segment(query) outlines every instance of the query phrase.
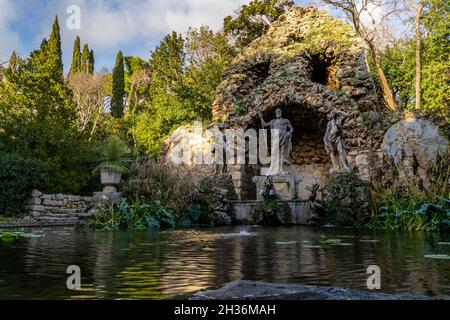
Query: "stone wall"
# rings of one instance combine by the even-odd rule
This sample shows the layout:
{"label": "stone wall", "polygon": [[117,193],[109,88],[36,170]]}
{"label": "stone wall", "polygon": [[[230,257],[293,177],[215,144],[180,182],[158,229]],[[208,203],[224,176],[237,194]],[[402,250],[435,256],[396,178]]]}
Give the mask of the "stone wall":
{"label": "stone wall", "polygon": [[75,224],[81,219],[91,216],[88,212],[93,205],[93,197],[85,197],[73,195],[55,194],[44,194],[37,190],[33,190],[30,194],[30,197],[27,202],[27,207],[32,217],[39,222],[45,223],[64,224]]}

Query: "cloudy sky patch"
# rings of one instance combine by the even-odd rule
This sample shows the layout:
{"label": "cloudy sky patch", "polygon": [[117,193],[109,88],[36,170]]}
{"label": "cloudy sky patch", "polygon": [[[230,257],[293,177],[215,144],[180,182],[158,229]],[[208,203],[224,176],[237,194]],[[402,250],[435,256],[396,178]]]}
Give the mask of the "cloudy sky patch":
{"label": "cloudy sky patch", "polygon": [[[96,62],[96,68],[106,67],[111,68],[114,62],[116,53],[119,49],[123,51],[125,55],[137,55],[146,60],[150,57],[150,53],[161,40],[165,34],[175,31],[184,34],[189,26],[198,27],[204,24],[217,31],[222,27],[224,17],[230,14],[241,5],[250,1],[248,0],[137,0],[130,1],[111,0],[0,0],[0,61],[6,61],[14,49],[22,58],[38,47],[44,37],[48,37],[55,15],[59,17],[61,29],[65,69],[69,70],[74,40],[78,34],[81,38],[82,44],[88,43],[95,52]],[[81,8],[81,30],[69,30],[66,26],[66,22],[69,17],[66,9],[73,4]],[[299,4],[311,3],[311,0],[297,0]]]}

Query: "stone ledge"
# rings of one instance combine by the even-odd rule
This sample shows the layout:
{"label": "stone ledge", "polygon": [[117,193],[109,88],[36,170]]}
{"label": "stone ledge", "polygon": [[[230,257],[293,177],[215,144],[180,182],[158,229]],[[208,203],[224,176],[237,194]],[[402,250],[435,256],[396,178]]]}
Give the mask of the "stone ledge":
{"label": "stone ledge", "polygon": [[242,280],[238,280],[227,284],[223,288],[216,290],[210,290],[197,293],[188,299],[191,300],[450,300],[449,296],[441,297],[434,297],[410,295],[399,295],[342,288],[309,285],[289,284],[282,284],[259,282]]}

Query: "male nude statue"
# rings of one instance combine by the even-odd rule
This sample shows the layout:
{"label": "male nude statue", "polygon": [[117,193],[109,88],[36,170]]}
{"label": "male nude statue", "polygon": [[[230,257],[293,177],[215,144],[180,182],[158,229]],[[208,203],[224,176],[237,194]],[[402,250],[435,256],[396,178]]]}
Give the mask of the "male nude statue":
{"label": "male nude statue", "polygon": [[[262,127],[263,128],[269,128],[272,130],[274,129],[279,131],[279,158],[277,162],[272,160],[271,165],[266,175],[274,175],[278,174],[283,173],[283,164],[288,162],[289,157],[292,150],[292,138],[294,130],[289,120],[282,118],[282,110],[277,108],[276,113],[276,118],[267,123],[265,122],[261,113],[259,115]],[[273,156],[273,149],[272,154]]]}

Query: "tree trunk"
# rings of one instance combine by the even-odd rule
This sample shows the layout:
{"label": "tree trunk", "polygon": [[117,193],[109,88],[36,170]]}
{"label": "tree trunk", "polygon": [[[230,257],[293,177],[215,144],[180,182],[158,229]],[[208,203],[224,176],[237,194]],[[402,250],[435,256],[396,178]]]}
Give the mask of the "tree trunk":
{"label": "tree trunk", "polygon": [[416,93],[416,101],[415,106],[416,110],[421,109],[422,101],[422,90],[421,86],[422,78],[421,50],[422,43],[421,30],[420,30],[422,14],[423,13],[424,1],[421,0],[419,3],[419,7],[417,8],[415,20],[415,28],[416,36],[415,34],[416,46],[415,54],[416,56],[416,81],[415,85]]}
{"label": "tree trunk", "polygon": [[380,62],[379,58],[373,45],[370,41],[366,40],[365,41],[369,50],[369,54],[371,55],[373,62],[374,60],[376,70],[381,82],[381,87],[384,97],[386,103],[389,109],[393,110],[393,111],[397,110],[397,107],[391,90],[385,74]]}

